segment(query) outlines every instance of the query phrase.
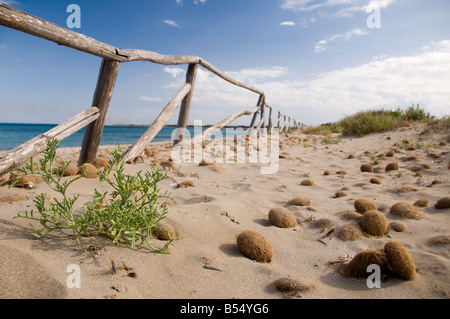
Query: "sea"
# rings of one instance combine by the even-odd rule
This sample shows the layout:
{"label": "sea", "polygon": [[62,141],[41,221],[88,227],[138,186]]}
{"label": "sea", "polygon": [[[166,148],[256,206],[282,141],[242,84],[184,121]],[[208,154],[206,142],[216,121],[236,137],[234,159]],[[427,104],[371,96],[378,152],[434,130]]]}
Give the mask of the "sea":
{"label": "sea", "polygon": [[[48,131],[58,125],[56,124],[38,124],[16,123],[0,123],[0,151],[10,150],[31,139]],[[114,126],[105,124],[102,135],[100,145],[127,145],[132,144],[149,128],[145,126],[128,126],[122,125]],[[60,147],[81,147],[85,129],[85,127],[60,142]],[[162,128],[151,142],[171,141],[172,137],[172,132],[176,129],[172,126],[167,126]],[[237,129],[225,128],[220,131],[224,137],[231,131],[239,136],[245,134],[244,129]],[[199,128],[187,127],[192,138],[194,134],[198,134]],[[204,126],[203,130],[208,128]]]}

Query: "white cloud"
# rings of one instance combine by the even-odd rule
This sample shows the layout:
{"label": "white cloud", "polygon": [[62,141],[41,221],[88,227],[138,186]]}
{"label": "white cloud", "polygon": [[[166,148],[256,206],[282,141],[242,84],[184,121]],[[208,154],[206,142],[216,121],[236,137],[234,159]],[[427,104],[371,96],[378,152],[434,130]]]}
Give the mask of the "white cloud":
{"label": "white cloud", "polygon": [[197,5],[200,3],[204,3],[203,4],[207,2],[207,0],[194,0],[194,4]]}
{"label": "white cloud", "polygon": [[314,48],[316,53],[319,52],[326,50],[327,49],[331,47],[327,46],[327,44],[328,44],[335,41],[339,39],[343,39],[347,41],[353,36],[356,35],[360,36],[369,34],[368,33],[368,31],[362,29],[356,28],[352,30],[341,34],[336,34],[326,39],[318,41],[315,46]]}
{"label": "white cloud", "polygon": [[170,74],[173,78],[177,78],[179,75],[185,73],[186,71],[185,69],[176,67],[164,67],[163,71]]}
{"label": "white cloud", "polygon": [[154,102],[158,102],[162,101],[162,99],[158,97],[153,97],[141,96],[139,99],[139,101]]}
{"label": "white cloud", "polygon": [[320,16],[323,17],[332,16],[347,17],[351,17],[358,12],[370,12],[377,8],[385,9],[390,5],[398,1],[396,0],[370,0],[367,4],[367,0],[295,0],[282,0],[281,8],[294,11],[311,12],[316,12],[320,11]]}
{"label": "white cloud", "polygon": [[171,20],[164,20],[163,22],[171,26],[179,28],[179,26],[175,21]]}
{"label": "white cloud", "polygon": [[[246,69],[225,73],[234,78],[264,91],[266,96],[266,102],[276,110],[280,110],[307,124],[317,124],[338,120],[345,114],[349,115],[366,109],[406,107],[414,103],[418,103],[432,113],[438,115],[449,114],[450,104],[450,81],[448,75],[450,71],[450,39],[424,46],[416,55],[393,57],[381,56],[375,57],[368,63],[351,68],[344,68],[319,74],[312,80],[304,81],[290,78],[291,74],[287,68],[278,66],[264,68]],[[206,70],[199,68],[198,70],[193,102],[200,118],[204,118],[202,111],[215,109],[214,118],[208,120],[218,122],[235,110],[252,108],[257,102],[257,95],[244,89],[233,86]],[[183,78],[179,72],[176,76],[178,87],[182,84]],[[312,117],[304,110],[312,110],[321,117]]]}
{"label": "white cloud", "polygon": [[283,21],[285,22],[281,22],[280,25],[285,26],[294,26],[296,25],[295,22],[291,21]]}

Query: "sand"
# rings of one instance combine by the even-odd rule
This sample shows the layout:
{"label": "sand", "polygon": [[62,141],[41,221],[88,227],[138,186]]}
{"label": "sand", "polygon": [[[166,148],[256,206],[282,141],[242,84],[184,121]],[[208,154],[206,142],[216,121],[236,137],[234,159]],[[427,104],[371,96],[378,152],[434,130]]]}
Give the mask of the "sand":
{"label": "sand", "polygon": [[[433,206],[439,198],[450,195],[449,146],[438,142],[447,141],[448,132],[435,132],[425,125],[413,124],[393,131],[373,134],[363,137],[342,137],[337,144],[324,144],[322,137],[299,132],[280,136],[279,168],[276,174],[261,174],[261,163],[219,163],[201,166],[197,163],[170,163],[170,143],[159,143],[152,146],[157,152],[135,164],[126,164],[126,171],[131,174],[149,169],[152,162],[163,162],[169,178],[160,183],[161,190],[169,192],[176,203],[170,206],[166,220],[182,238],[169,248],[170,254],[154,253],[145,245],[133,250],[125,246],[116,246],[106,239],[96,236],[82,239],[84,246],[93,248],[83,251],[66,231],[55,232],[42,239],[34,238],[32,231],[37,222],[13,217],[33,207],[33,198],[40,193],[52,193],[43,181],[31,189],[0,187],[0,298],[101,298],[222,299],[241,298],[264,299],[299,298],[309,299],[408,298],[440,299],[450,297],[450,247],[447,240],[433,241],[438,236],[447,239],[450,232],[450,209],[438,209]],[[394,274],[383,276],[380,288],[369,289],[365,279],[343,278],[332,265],[347,262],[359,252],[368,249],[382,250],[387,241],[398,240],[408,249],[416,264],[417,274],[413,280],[407,281]],[[354,210],[354,201],[359,198],[372,199],[389,223],[400,220],[407,228],[400,233],[390,228],[387,234],[380,236],[364,235],[358,240],[341,240],[333,230],[358,220],[345,218]],[[256,230],[268,240],[273,250],[271,263],[258,263],[242,255],[236,244],[237,235],[246,230]],[[422,198],[429,199],[429,207],[418,207],[424,218],[416,220],[389,215],[389,207],[400,201],[413,203]],[[286,207],[297,217],[298,225],[293,228],[280,228],[269,224],[268,213],[274,207]],[[95,188],[103,190],[108,188],[97,180],[84,178],[75,182],[69,190],[71,194],[80,194],[80,203],[88,202]],[[314,283],[315,288],[288,295],[276,288],[275,281],[283,276]],[[77,159],[79,148],[58,149],[60,159]],[[286,203],[297,195],[311,198],[311,206],[294,206]],[[326,218],[335,221],[322,227],[312,221]],[[371,162],[374,172],[361,172],[360,166]],[[385,167],[393,161],[399,164],[398,170],[386,171]],[[109,148],[102,146],[99,155],[110,156]],[[193,186],[180,187],[176,185],[187,180],[193,181]],[[416,148],[409,150],[401,142],[406,139]],[[160,248],[166,242],[154,238],[153,243]],[[384,157],[393,148],[397,149],[393,157]],[[342,197],[334,196],[341,189],[348,194]],[[382,184],[371,183],[370,178],[378,178]],[[72,281],[79,269],[80,281]],[[300,184],[305,180],[314,181],[308,186]],[[112,262],[117,270],[111,273]],[[323,175],[327,169],[331,174]]]}

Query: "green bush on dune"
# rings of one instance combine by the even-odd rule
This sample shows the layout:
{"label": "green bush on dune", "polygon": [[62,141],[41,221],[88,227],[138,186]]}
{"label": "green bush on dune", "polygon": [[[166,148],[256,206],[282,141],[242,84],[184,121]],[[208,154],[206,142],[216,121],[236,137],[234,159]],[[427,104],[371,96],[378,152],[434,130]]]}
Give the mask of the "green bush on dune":
{"label": "green bush on dune", "polygon": [[306,130],[307,133],[320,134],[327,135],[333,133],[339,133],[345,136],[356,135],[363,136],[373,132],[380,132],[394,129],[403,124],[411,122],[430,122],[434,120],[434,117],[430,115],[431,114],[418,106],[420,105],[413,105],[405,110],[398,108],[395,110],[387,110],[383,109],[379,110],[372,110],[359,112],[352,116],[348,116],[337,122],[323,124],[315,127],[311,127]]}
{"label": "green bush on dune", "polygon": [[47,140],[47,150],[43,152],[44,156],[37,165],[33,163],[33,158],[21,168],[16,168],[11,174],[15,177],[15,181],[10,187],[24,176],[29,175],[39,175],[58,196],[48,198],[44,193],[36,196],[34,202],[38,215],[34,210],[26,211],[24,215],[19,214],[14,218],[23,218],[40,222],[38,226],[33,227],[35,237],[42,238],[54,230],[69,229],[81,247],[80,238],[98,234],[111,239],[113,243],[118,244],[122,243],[134,248],[138,242],[147,244],[152,250],[165,253],[174,240],[180,238],[174,238],[168,234],[169,239],[162,248],[157,248],[152,245],[151,238],[158,222],[165,218],[168,210],[166,205],[162,205],[157,201],[161,198],[168,198],[167,193],[161,194],[157,184],[168,177],[155,163],[150,170],[143,173],[139,172],[134,175],[124,174],[124,164],[121,160],[123,153],[120,148],[111,150],[113,157],[109,162],[108,167],[98,173],[100,182],[109,184],[112,191],[99,192],[96,188],[90,202],[77,206],[79,195],[69,195],[68,189],[71,184],[84,177],[85,173],[69,179],[64,177],[64,173],[67,169],[70,162],[63,162],[63,166],[55,167],[56,150],[60,143],[56,140]]}

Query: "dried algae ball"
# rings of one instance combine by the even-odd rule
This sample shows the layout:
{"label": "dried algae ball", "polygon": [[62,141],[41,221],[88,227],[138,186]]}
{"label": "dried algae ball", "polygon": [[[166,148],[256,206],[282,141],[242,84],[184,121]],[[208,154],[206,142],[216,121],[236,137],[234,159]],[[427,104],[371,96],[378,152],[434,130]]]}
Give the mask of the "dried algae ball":
{"label": "dried algae ball", "polygon": [[370,180],[370,183],[375,184],[382,184],[382,183],[381,179],[374,177],[373,176]]}
{"label": "dried algae ball", "polygon": [[450,196],[447,196],[439,198],[435,204],[435,208],[441,209],[450,208]]}
{"label": "dried algae ball", "polygon": [[291,211],[285,208],[281,207],[279,208],[273,208],[270,210],[268,215],[269,221],[272,225],[282,228],[289,228],[296,227],[298,224],[297,220]]}
{"label": "dried algae ball", "polygon": [[177,186],[178,188],[183,187],[190,187],[194,186],[194,182],[190,180],[186,180],[188,181],[184,181],[177,184]]}
{"label": "dried algae ball", "polygon": [[384,214],[376,210],[372,210],[365,212],[363,216],[359,220],[361,226],[365,231],[371,235],[378,236],[383,236],[387,231],[387,220]]}
{"label": "dried algae ball", "polygon": [[301,184],[301,185],[306,186],[310,186],[314,185],[314,181],[310,179],[306,179],[302,181]]}
{"label": "dried algae ball", "polygon": [[397,170],[399,169],[398,163],[396,162],[391,162],[393,163],[389,163],[386,167],[385,169],[386,171]]}
{"label": "dried algae ball", "polygon": [[343,274],[346,277],[357,277],[355,278],[367,277],[371,273],[366,271],[369,265],[375,264],[379,266],[381,270],[386,269],[388,262],[388,258],[385,252],[378,250],[371,249],[367,249],[356,254],[349,263],[345,265],[345,268]]}
{"label": "dried algae ball", "polygon": [[324,175],[331,175],[331,171],[327,170],[325,170],[323,174]]}
{"label": "dried algae ball", "polygon": [[336,198],[348,196],[348,193],[345,191],[339,191],[334,194],[334,198]]}
{"label": "dried algae ball", "polygon": [[237,238],[237,244],[240,252],[245,256],[258,262],[265,263],[270,262],[273,256],[273,251],[271,246],[264,236],[257,232],[252,230],[248,230],[241,233]]}
{"label": "dried algae ball", "polygon": [[421,198],[417,200],[414,204],[414,206],[421,207],[428,207],[429,203],[429,200],[425,198]]}
{"label": "dried algae ball", "polygon": [[377,206],[376,205],[372,200],[366,199],[356,199],[354,202],[354,206],[357,212],[364,214],[366,211],[373,210],[377,210]]}
{"label": "dried algae ball", "polygon": [[290,205],[301,206],[309,206],[311,205],[311,201],[308,197],[304,196],[298,196],[288,201],[289,206]]}
{"label": "dried algae ball", "polygon": [[63,176],[72,176],[77,175],[79,170],[77,166],[73,163],[69,163],[67,166],[65,171],[64,172]]}
{"label": "dried algae ball", "polygon": [[89,179],[97,178],[98,177],[97,172],[98,172],[97,168],[93,165],[89,163],[85,163],[79,167],[79,174],[85,174],[84,178],[85,177]]}
{"label": "dried algae ball", "polygon": [[[155,228],[153,232],[153,235],[159,239],[164,240],[170,240],[170,238],[175,238],[175,231],[173,227],[168,223],[164,221],[161,221],[157,223]],[[169,236],[170,233],[170,237]]]}
{"label": "dried algae ball", "polygon": [[360,167],[361,172],[374,172],[374,169],[372,165],[367,163],[366,164],[362,164]]}
{"label": "dried algae ball", "polygon": [[403,217],[410,219],[420,220],[422,218],[420,212],[417,207],[406,202],[399,202],[391,206],[389,213],[396,216]]}
{"label": "dried algae ball", "polygon": [[96,158],[95,158],[92,164],[98,169],[101,168],[105,168],[109,166],[109,160],[105,157],[100,156]]}
{"label": "dried algae ball", "polygon": [[393,157],[395,154],[395,150],[392,149],[390,150],[387,152],[386,152],[385,156],[388,157]]}
{"label": "dried algae ball", "polygon": [[348,241],[352,241],[360,239],[362,237],[362,233],[360,229],[356,224],[351,223],[342,226],[337,229],[337,235],[341,240]]}
{"label": "dried algae ball", "polygon": [[392,229],[397,232],[402,232],[406,229],[406,225],[403,223],[399,221],[394,221],[389,224]]}
{"label": "dried algae ball", "polygon": [[411,280],[415,278],[416,269],[414,260],[408,250],[404,246],[404,245],[397,241],[390,241],[385,244],[384,249],[388,260],[388,264],[391,270],[403,278],[407,280]]}
{"label": "dried algae ball", "polygon": [[313,284],[306,284],[297,278],[295,278],[288,276],[283,277],[279,278],[275,281],[275,285],[276,289],[282,292],[286,292],[305,291],[310,290],[314,288],[316,286]]}

